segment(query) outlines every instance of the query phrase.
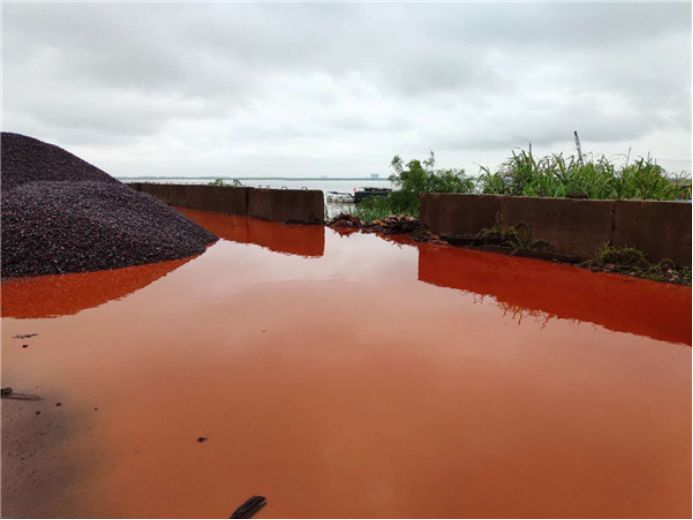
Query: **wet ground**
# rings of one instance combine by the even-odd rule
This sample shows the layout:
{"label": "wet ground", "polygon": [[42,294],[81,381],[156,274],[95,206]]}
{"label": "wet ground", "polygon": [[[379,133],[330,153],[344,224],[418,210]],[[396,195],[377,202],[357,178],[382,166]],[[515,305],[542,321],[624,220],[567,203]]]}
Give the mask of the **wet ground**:
{"label": "wet ground", "polygon": [[406,244],[358,233],[346,236],[319,226],[294,226],[186,211],[224,239],[193,259],[107,272],[28,279],[3,283],[2,385],[42,400],[2,400],[2,516],[226,517],[249,496],[261,493],[269,502],[257,517],[691,517],[691,289],[584,270],[575,267],[430,244]]}

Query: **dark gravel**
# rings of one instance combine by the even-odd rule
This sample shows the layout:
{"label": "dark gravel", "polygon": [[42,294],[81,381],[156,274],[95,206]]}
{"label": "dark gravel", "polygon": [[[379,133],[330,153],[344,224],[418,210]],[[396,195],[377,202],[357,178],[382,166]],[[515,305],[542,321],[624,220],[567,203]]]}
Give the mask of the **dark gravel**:
{"label": "dark gravel", "polygon": [[215,236],[154,197],[134,190],[71,154],[55,146],[24,136],[2,133],[2,246],[2,277],[13,277],[101,270],[175,259],[202,253],[208,244],[216,240]]}
{"label": "dark gravel", "polygon": [[120,182],[101,170],[61,148],[20,134],[2,132],[0,156],[1,160],[1,179],[3,192],[25,183],[44,181],[97,181],[120,184]]}

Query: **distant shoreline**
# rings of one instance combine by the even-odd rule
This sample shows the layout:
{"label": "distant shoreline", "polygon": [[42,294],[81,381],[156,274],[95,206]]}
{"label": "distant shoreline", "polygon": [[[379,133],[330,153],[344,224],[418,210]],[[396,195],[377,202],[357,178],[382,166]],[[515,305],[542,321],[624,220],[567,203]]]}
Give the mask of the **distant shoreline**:
{"label": "distant shoreline", "polygon": [[214,180],[219,179],[233,181],[233,180],[260,181],[267,181],[271,180],[284,181],[342,181],[362,181],[385,182],[389,181],[389,177],[380,177],[376,178],[368,177],[243,177],[241,176],[237,177],[223,176],[225,177],[209,176],[149,176],[127,177],[121,176],[116,178],[121,181],[158,180]]}

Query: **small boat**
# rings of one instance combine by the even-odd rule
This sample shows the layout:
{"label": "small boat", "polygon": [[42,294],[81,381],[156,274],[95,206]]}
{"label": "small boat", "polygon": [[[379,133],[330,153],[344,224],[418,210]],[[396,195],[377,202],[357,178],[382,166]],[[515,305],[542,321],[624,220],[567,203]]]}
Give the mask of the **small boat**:
{"label": "small boat", "polygon": [[354,203],[354,196],[349,193],[333,191],[327,191],[326,198],[327,202],[336,203]]}
{"label": "small boat", "polygon": [[360,202],[367,198],[375,196],[386,197],[392,190],[388,188],[364,187],[366,188],[360,188],[355,190],[354,197],[354,202],[358,204]]}

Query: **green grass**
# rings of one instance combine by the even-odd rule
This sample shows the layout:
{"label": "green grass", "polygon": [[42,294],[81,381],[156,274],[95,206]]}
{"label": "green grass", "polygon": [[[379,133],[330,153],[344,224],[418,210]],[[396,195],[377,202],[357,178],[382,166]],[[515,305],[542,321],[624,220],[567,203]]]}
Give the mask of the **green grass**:
{"label": "green grass", "polygon": [[497,218],[496,223],[491,228],[486,228],[479,232],[476,238],[485,245],[495,245],[510,248],[513,254],[523,251],[546,251],[552,249],[548,241],[540,239],[534,239],[531,227],[525,223],[521,223],[507,228],[503,227],[501,221]]}
{"label": "green grass", "polygon": [[355,207],[352,214],[360,219],[364,223],[370,223],[376,220],[386,218],[395,215],[406,215],[418,218],[418,211],[393,211],[392,205],[387,197],[377,196],[373,196],[365,199]]}
{"label": "green grass", "polygon": [[655,263],[650,261],[642,251],[631,247],[617,248],[605,245],[597,253],[594,258],[582,264],[592,270],[624,273],[656,281],[661,281],[691,286],[691,268],[678,266],[671,260],[665,259]]}
{"label": "green grass", "polygon": [[420,196],[424,193],[469,193],[563,198],[661,200],[691,199],[691,179],[684,175],[671,175],[648,157],[618,165],[603,156],[596,159],[589,156],[586,160],[555,154],[539,158],[535,157],[531,150],[512,151],[512,156],[495,172],[483,166],[477,178],[468,177],[462,169],[435,169],[435,157],[433,152],[426,161],[413,160],[405,164],[399,156],[395,156],[391,163],[394,173],[389,179],[397,189],[384,198],[378,197],[369,198],[358,205],[355,214],[365,222],[393,215],[404,214],[419,217]]}
{"label": "green grass", "polygon": [[595,160],[589,159],[583,162],[572,156],[565,158],[560,153],[536,159],[530,150],[515,151],[496,173],[482,167],[482,173],[477,180],[475,191],[479,193],[549,197],[574,197],[596,199],[618,199],[673,200],[690,197],[690,178],[667,174],[663,168],[650,159],[642,158],[619,167],[603,156]]}

